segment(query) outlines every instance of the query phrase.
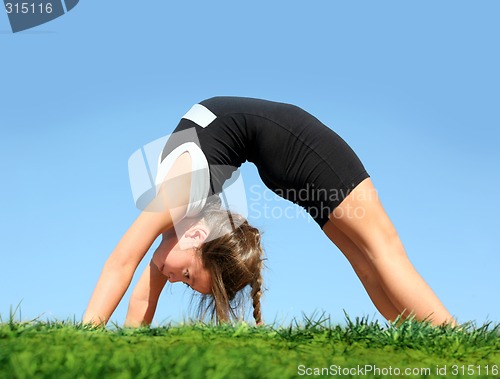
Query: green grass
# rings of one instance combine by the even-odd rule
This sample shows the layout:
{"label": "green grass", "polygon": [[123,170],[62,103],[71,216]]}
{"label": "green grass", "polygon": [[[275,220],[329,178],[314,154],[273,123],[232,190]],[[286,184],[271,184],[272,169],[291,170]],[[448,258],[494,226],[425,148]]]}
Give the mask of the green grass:
{"label": "green grass", "polygon": [[[385,377],[444,377],[449,378],[468,377],[500,378],[500,325],[486,324],[482,326],[466,325],[461,328],[433,327],[425,323],[406,321],[397,326],[384,325],[364,319],[348,320],[346,325],[332,325],[327,317],[304,318],[300,323],[296,321],[288,326],[269,326],[253,327],[244,323],[218,326],[195,323],[155,328],[127,329],[115,327],[111,329],[93,329],[74,322],[18,322],[11,317],[7,322],[0,322],[0,378],[138,378],[273,378],[324,377],[362,377],[366,378]],[[417,370],[423,368],[431,371],[405,375],[405,368]],[[446,369],[446,375],[437,375],[437,368]]]}

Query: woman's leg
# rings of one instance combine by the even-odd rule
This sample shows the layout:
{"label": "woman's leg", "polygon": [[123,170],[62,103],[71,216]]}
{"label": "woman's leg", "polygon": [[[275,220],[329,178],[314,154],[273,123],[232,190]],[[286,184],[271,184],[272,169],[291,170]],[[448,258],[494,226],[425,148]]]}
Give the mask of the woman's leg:
{"label": "woman's leg", "polygon": [[342,252],[348,260],[364,287],[373,303],[382,315],[387,319],[392,321],[396,319],[401,313],[389,298],[382,287],[380,279],[374,269],[361,251],[343,232],[334,225],[332,221],[328,221],[322,229],[330,239]]}
{"label": "woman's leg", "polygon": [[402,243],[392,223],[383,208],[371,180],[368,178],[358,185],[330,215],[330,219],[334,226],[343,232],[353,244],[357,246],[364,259],[373,270],[376,276],[372,280],[378,282],[390,301],[400,313],[413,314],[419,320],[427,319],[437,326],[446,323],[455,324],[453,318],[413,266],[407,256]]}

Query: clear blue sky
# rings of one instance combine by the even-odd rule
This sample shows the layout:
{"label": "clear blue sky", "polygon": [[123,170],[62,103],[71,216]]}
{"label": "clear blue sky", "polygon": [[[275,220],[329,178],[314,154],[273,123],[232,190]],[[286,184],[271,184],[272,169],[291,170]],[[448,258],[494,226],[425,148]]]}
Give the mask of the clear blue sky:
{"label": "clear blue sky", "polygon": [[[500,2],[496,0],[470,1],[452,0],[408,2],[399,1],[228,1],[127,2],[112,0],[97,2],[83,1],[63,17],[29,31],[12,35],[6,14],[0,13],[0,173],[0,313],[5,319],[11,307],[21,302],[22,318],[81,318],[105,259],[138,213],[133,202],[127,171],[128,157],[141,146],[168,134],[191,105],[213,95],[241,95],[293,103],[307,109],[345,138],[363,160],[415,266],[459,321],[500,321],[499,284],[500,250],[498,246],[500,135],[500,52],[498,48]],[[326,311],[336,323],[344,321],[343,309],[350,315],[380,318],[345,259],[313,222],[300,215],[283,220],[259,216],[255,210],[264,204],[254,197],[265,192],[253,166],[246,164],[241,171],[254,211],[249,215],[252,222],[263,229],[267,258],[266,287],[262,311],[267,322],[286,322],[303,312]],[[180,321],[189,314],[190,290],[175,284],[162,295],[155,322]],[[290,205],[273,198],[265,204],[278,214]],[[111,319],[123,323],[128,294]]]}

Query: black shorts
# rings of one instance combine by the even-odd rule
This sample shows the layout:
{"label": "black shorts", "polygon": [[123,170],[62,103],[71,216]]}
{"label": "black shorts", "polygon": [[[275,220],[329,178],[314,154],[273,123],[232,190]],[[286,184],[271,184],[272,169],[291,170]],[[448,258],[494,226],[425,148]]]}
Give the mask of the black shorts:
{"label": "black shorts", "polygon": [[203,178],[191,189],[199,193],[191,198],[192,205],[190,214],[194,214],[204,204],[203,199],[212,193],[219,193],[224,183],[231,175],[233,171],[246,161],[254,162],[265,185],[278,195],[303,207],[322,228],[331,213],[358,184],[369,176],[359,158],[344,140],[333,131],[307,112],[293,105],[257,99],[232,97],[214,97],[195,105],[182,119],[164,148],[160,161],[171,161],[183,152],[189,151],[192,157],[199,157],[196,168],[205,167],[209,174],[199,176],[207,178],[207,184],[202,184]]}

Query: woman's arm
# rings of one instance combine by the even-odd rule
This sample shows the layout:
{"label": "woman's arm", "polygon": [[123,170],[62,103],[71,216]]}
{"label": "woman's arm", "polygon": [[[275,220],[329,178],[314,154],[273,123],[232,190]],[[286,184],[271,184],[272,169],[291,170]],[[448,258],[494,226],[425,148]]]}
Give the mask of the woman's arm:
{"label": "woman's arm", "polygon": [[155,264],[151,261],[144,271],[132,293],[125,322],[125,327],[137,327],[151,324],[161,292],[167,281],[167,277],[160,272]]}
{"label": "woman's arm", "polygon": [[83,322],[98,325],[107,323],[107,322],[119,303],[131,282],[134,272],[142,259],[154,241],[161,233],[172,225],[172,219],[169,212],[151,212],[143,211],[122,238],[106,262],[103,269],[84,316]]}
{"label": "woman's arm", "polygon": [[185,215],[189,198],[191,178],[190,172],[191,166],[191,158],[187,153],[180,156],[168,174],[157,196],[146,210],[141,213],[122,238],[106,262],[102,271],[83,318],[83,323],[91,323],[95,325],[101,325],[106,324],[128,288],[137,267],[155,240],[160,234],[169,229]]}

